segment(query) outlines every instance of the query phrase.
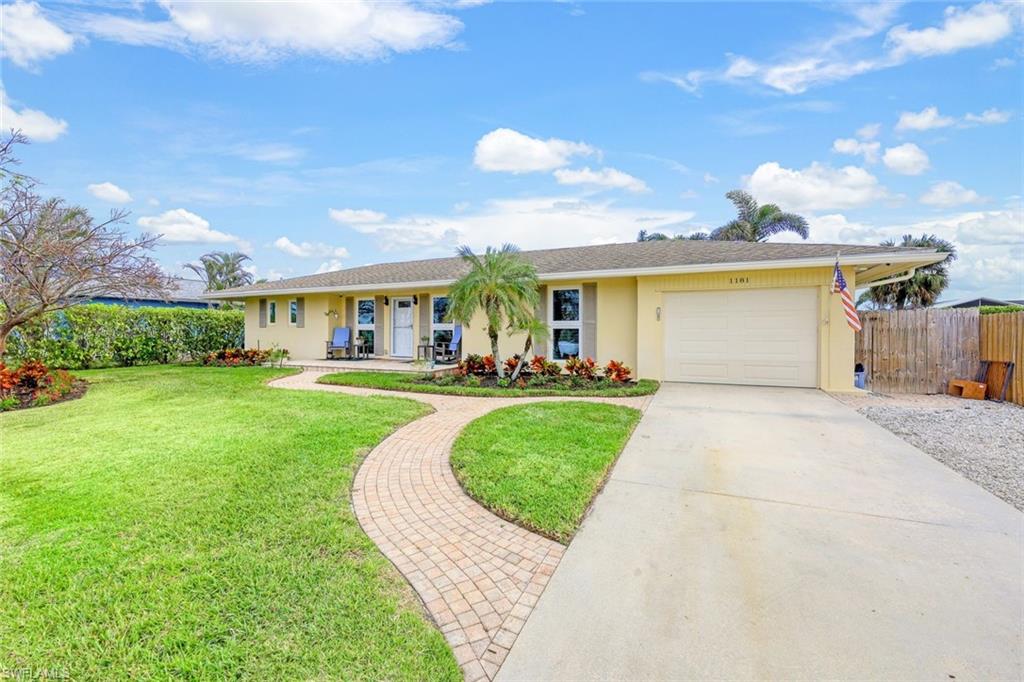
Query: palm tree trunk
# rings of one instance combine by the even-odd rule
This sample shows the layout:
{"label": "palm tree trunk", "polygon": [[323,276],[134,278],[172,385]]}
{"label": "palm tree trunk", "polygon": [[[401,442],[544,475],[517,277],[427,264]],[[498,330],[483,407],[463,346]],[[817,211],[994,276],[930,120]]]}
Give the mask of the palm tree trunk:
{"label": "palm tree trunk", "polygon": [[488,326],[488,333],[491,344],[492,355],[495,362],[497,374],[499,378],[504,378],[504,370],[503,365],[499,356],[498,339],[498,334],[497,329],[492,326]]}
{"label": "palm tree trunk", "polygon": [[526,359],[532,347],[532,335],[527,335],[524,346],[524,349],[515,368],[510,377],[510,380],[514,382],[520,375],[526,364]]}

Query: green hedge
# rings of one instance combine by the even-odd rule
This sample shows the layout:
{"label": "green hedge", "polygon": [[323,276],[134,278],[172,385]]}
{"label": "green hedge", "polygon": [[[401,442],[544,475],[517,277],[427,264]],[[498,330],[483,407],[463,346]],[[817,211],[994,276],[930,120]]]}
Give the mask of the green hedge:
{"label": "green hedge", "polygon": [[241,347],[244,341],[244,312],[236,310],[141,307],[133,308],[116,305],[88,304],[49,314],[15,330],[8,339],[7,356],[16,363],[29,359],[38,359],[50,367],[78,369],[198,360],[210,352],[226,348]]}
{"label": "green hedge", "polygon": [[1004,306],[980,306],[980,314],[984,315],[987,314],[993,314],[1019,312],[1024,311],[1024,306],[1010,305]]}

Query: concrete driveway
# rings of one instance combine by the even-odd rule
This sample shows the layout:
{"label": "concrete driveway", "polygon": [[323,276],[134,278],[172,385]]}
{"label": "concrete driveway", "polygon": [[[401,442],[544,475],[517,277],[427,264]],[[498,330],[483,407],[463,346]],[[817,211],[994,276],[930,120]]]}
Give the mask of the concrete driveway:
{"label": "concrete driveway", "polygon": [[824,393],[812,390],[678,384],[667,384],[658,393],[500,671],[498,680],[641,679],[1021,679],[1024,629],[1024,515]]}

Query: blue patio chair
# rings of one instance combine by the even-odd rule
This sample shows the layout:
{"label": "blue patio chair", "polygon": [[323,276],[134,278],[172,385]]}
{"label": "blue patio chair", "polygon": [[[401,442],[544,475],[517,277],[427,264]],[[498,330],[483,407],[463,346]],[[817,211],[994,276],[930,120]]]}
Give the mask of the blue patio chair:
{"label": "blue patio chair", "polygon": [[334,328],[331,340],[326,342],[326,359],[337,359],[337,351],[343,351],[342,357],[351,357],[351,337],[350,339],[351,330],[346,327],[338,327]]}
{"label": "blue patio chair", "polygon": [[457,361],[459,357],[462,333],[461,325],[454,326],[452,340],[447,342],[442,341],[436,342],[434,348],[434,358],[435,362],[446,363],[452,363]]}

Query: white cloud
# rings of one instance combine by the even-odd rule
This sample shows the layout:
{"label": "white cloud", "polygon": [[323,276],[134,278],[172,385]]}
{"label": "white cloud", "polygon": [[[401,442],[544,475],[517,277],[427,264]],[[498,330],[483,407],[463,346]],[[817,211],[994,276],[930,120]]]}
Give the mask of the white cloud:
{"label": "white cloud", "polygon": [[911,56],[930,56],[953,53],[964,49],[994,44],[1008,36],[1013,32],[1012,4],[982,2],[966,9],[954,6],[947,7],[942,27],[931,27],[919,30],[912,30],[906,24],[894,27],[887,35],[887,41],[895,58],[903,58]]}
{"label": "white cloud", "polygon": [[852,166],[846,166],[838,169],[816,162],[802,170],[787,169],[776,162],[768,162],[760,165],[746,180],[746,186],[760,201],[778,203],[785,210],[799,211],[850,208],[868,205],[887,196],[885,188],[880,185],[876,177],[863,168]]}
{"label": "white cloud", "polygon": [[941,26],[915,30],[904,24],[891,28],[881,49],[866,41],[890,27],[902,3],[896,2],[835,4],[848,18],[839,24],[832,34],[820,40],[807,42],[772,59],[757,61],[741,55],[727,54],[725,66],[714,69],[693,69],[684,73],[646,72],[640,76],[649,82],[667,82],[693,94],[698,94],[705,83],[757,84],[788,94],[799,94],[813,87],[842,81],[858,75],[899,66],[909,60],[994,44],[1012,34],[1016,8],[1012,2],[1000,3],[983,2],[966,9],[949,8]]}
{"label": "white cloud", "polygon": [[305,150],[288,144],[267,142],[269,143],[240,143],[233,145],[226,150],[228,154],[252,161],[285,163],[297,161],[305,155]]}
{"label": "white cloud", "polygon": [[842,138],[834,140],[832,148],[834,152],[849,155],[862,155],[866,163],[872,163],[877,162],[881,144],[877,142],[862,141],[854,138]]}
{"label": "white cloud", "polygon": [[338,247],[319,242],[315,243],[307,242],[295,243],[285,236],[277,238],[273,244],[277,249],[289,255],[302,258],[326,257],[334,259],[347,258],[349,254],[348,250],[343,247]]}
{"label": "white cloud", "polygon": [[501,171],[519,173],[549,171],[566,166],[575,156],[589,156],[595,154],[597,150],[584,143],[552,138],[545,140],[534,138],[514,130],[506,128],[500,128],[487,133],[479,139],[475,147],[474,164],[483,171]]}
{"label": "white cloud", "polygon": [[990,70],[996,70],[1008,68],[1012,67],[1016,64],[1016,60],[1012,58],[1006,57],[1001,57],[996,59],[995,59],[990,67]]}
{"label": "white cloud", "polygon": [[234,235],[211,229],[208,221],[197,215],[183,208],[179,208],[166,211],[158,216],[143,216],[138,219],[137,224],[147,232],[162,235],[162,239],[167,242],[190,243],[235,243],[244,251],[251,250],[251,246],[244,240]]}
{"label": "white cloud", "polygon": [[50,59],[73,50],[74,38],[43,15],[38,3],[18,1],[0,6],[0,54],[20,67],[32,69],[37,62]]}
{"label": "white cloud", "polygon": [[863,126],[856,131],[856,136],[863,140],[872,140],[878,137],[881,130],[881,123],[873,123],[871,124],[867,124]]}
{"label": "white cloud", "polygon": [[715,184],[720,182],[719,178],[715,176],[709,172],[705,172],[703,175],[703,180],[706,185]]}
{"label": "white cloud", "polygon": [[913,143],[906,143],[895,147],[887,148],[883,156],[883,161],[886,167],[897,173],[907,175],[918,175],[929,169],[930,161],[926,152]]}
{"label": "white cloud", "polygon": [[965,116],[965,122],[987,125],[1003,124],[1009,121],[1011,117],[1011,112],[1002,110],[991,108],[984,111],[980,114],[967,113]]}
{"label": "white cloud", "polygon": [[956,239],[964,244],[973,245],[1017,245],[1024,244],[1024,213],[1019,208],[996,211],[978,212],[963,214],[956,219]]}
{"label": "white cloud", "polygon": [[924,109],[920,112],[902,112],[896,125],[896,130],[913,130],[920,131],[951,126],[955,124],[955,120],[951,117],[939,115],[937,107],[931,106]]}
{"label": "white cloud", "polygon": [[92,195],[101,200],[119,204],[132,202],[132,198],[129,192],[110,182],[105,182],[96,184],[90,184],[87,188]]}
{"label": "white cloud", "polygon": [[981,198],[976,191],[966,188],[954,181],[942,181],[932,185],[920,199],[922,203],[935,206],[946,207],[978,202]]}
{"label": "white cloud", "polygon": [[14,109],[7,98],[5,90],[0,86],[0,130],[8,131],[12,129],[19,130],[33,142],[50,142],[55,140],[66,133],[68,128],[68,122],[62,119],[56,119],[41,111],[24,107],[19,110]]}
{"label": "white cloud", "polygon": [[344,265],[340,259],[331,259],[320,264],[318,268],[316,269],[315,274],[321,274],[327,272],[331,272],[343,269]]}
{"label": "white cloud", "polygon": [[659,231],[684,231],[690,228],[685,224],[695,216],[691,211],[657,211],[619,206],[611,200],[594,201],[571,196],[567,197],[537,197],[493,200],[483,203],[479,209],[458,214],[442,215],[409,215],[379,223],[358,225],[353,228],[375,237],[382,251],[412,251],[421,257],[426,254],[449,255],[458,244],[465,244],[475,249],[504,242],[514,243],[525,249],[561,247],[574,245],[633,241],[640,229]]}
{"label": "white cloud", "polygon": [[613,168],[608,167],[597,170],[591,170],[588,166],[578,170],[568,169],[559,169],[554,172],[554,176],[559,184],[566,185],[583,185],[611,189],[623,189],[636,193],[649,192],[649,187],[641,180],[631,175]]}
{"label": "white cloud", "polygon": [[338,209],[330,208],[328,211],[329,218],[339,223],[349,225],[354,224],[377,223],[384,221],[388,216],[384,213],[368,209]]}
{"label": "white cloud", "polygon": [[218,1],[198,3],[175,0],[160,0],[159,4],[168,16],[156,21],[107,13],[80,15],[81,29],[99,37],[134,45],[152,45],[184,51],[196,50],[211,57],[244,62],[266,62],[292,57],[316,57],[335,60],[361,60],[385,58],[390,54],[453,46],[455,37],[462,29],[462,23],[453,15],[401,0],[384,3],[356,0],[340,3],[329,2],[249,3]]}

